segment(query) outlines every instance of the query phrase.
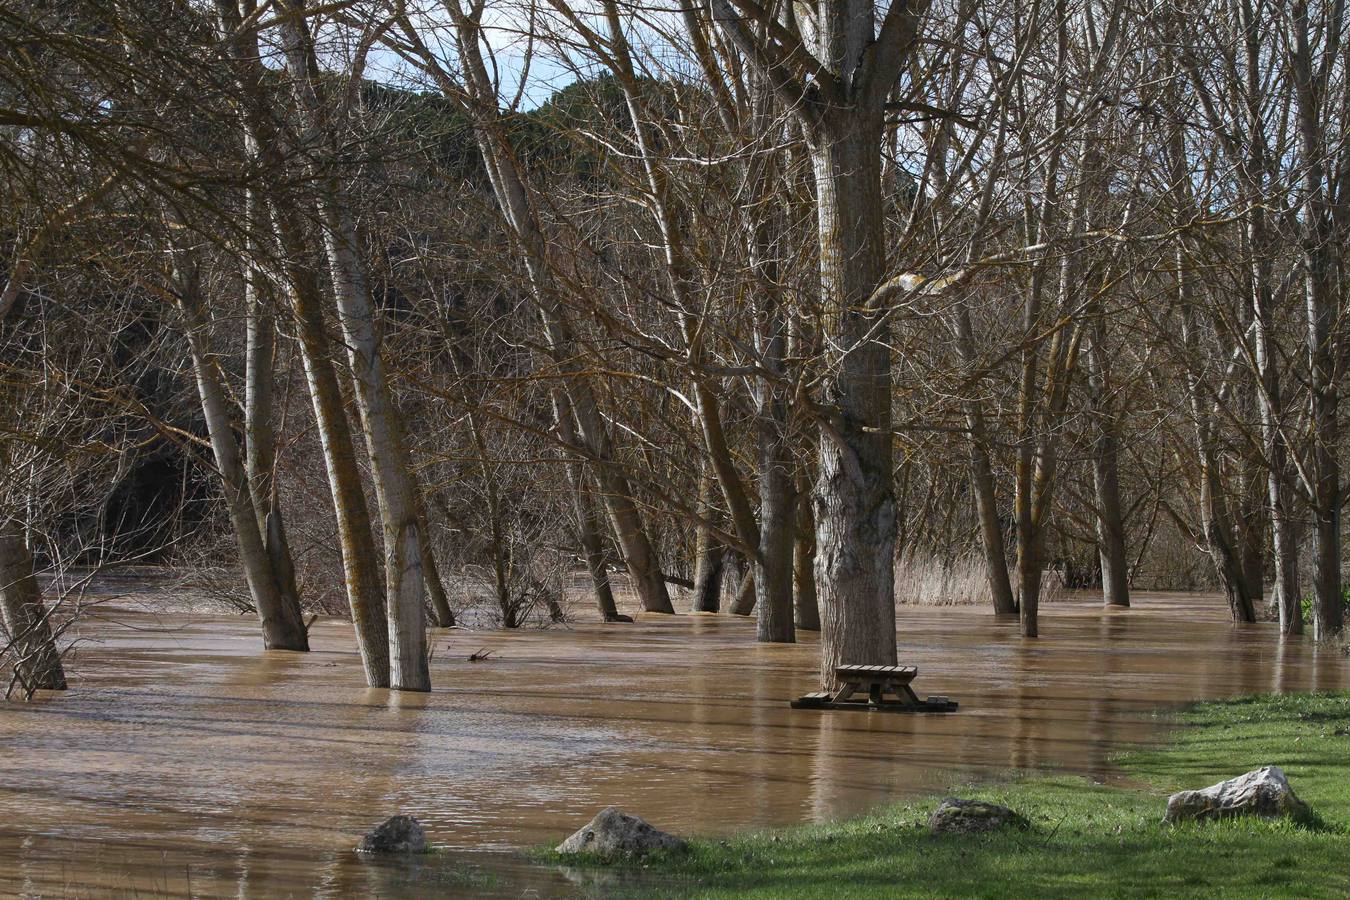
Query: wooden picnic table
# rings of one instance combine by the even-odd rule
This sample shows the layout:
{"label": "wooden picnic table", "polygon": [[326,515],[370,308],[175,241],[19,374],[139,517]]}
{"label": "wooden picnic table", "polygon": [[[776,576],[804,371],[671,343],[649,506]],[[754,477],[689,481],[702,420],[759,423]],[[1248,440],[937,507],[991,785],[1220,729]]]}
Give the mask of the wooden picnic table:
{"label": "wooden picnic table", "polygon": [[917,666],[880,666],[856,664],[845,664],[835,667],[835,675],[840,685],[834,692],[822,691],[808,694],[791,702],[792,708],[893,711],[952,712],[959,705],[945,697],[934,696],[921,700],[910,686],[917,674]]}

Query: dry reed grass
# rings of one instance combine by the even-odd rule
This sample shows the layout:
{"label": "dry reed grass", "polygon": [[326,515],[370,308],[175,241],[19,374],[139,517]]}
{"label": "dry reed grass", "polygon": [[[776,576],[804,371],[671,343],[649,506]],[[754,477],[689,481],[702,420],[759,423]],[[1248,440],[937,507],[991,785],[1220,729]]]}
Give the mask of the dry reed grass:
{"label": "dry reed grass", "polygon": [[[895,564],[895,595],[897,605],[952,606],[990,604],[988,566],[979,552],[969,552],[945,559],[925,550],[909,550],[899,556]],[[1053,603],[1065,599],[1068,593],[1059,572],[1047,569],[1042,580],[1040,603]]]}

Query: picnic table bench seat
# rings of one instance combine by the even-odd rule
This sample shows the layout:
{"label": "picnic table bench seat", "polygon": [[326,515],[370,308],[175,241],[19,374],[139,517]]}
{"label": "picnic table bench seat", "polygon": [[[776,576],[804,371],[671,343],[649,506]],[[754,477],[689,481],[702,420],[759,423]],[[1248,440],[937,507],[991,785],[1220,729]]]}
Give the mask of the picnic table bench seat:
{"label": "picnic table bench seat", "polygon": [[896,665],[886,666],[859,664],[843,664],[835,667],[835,675],[841,686],[835,692],[823,691],[809,693],[791,702],[791,707],[799,709],[834,709],[905,712],[951,712],[957,709],[958,703],[942,696],[932,696],[921,700],[910,685],[917,674],[917,667]]}

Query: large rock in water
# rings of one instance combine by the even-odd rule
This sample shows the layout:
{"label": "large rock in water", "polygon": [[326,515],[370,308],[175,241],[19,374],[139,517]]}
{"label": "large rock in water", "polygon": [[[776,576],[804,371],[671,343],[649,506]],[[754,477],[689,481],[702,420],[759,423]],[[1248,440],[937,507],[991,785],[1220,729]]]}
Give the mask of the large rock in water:
{"label": "large rock in water", "polygon": [[404,815],[395,815],[382,823],[364,837],[356,850],[363,853],[391,854],[402,853],[422,853],[428,849],[424,830],[415,818]]}
{"label": "large rock in water", "polygon": [[1010,808],[988,802],[948,797],[941,802],[930,818],[930,827],[934,833],[965,834],[986,832],[1010,825],[1026,827],[1026,820]]}
{"label": "large rock in water", "polygon": [[593,854],[605,857],[620,856],[642,856],[654,850],[680,849],[686,845],[680,838],[657,829],[639,817],[627,814],[611,806],[601,811],[585,826],[564,840],[555,850],[561,854]]}
{"label": "large rock in water", "polygon": [[1247,815],[1253,815],[1268,819],[1286,817],[1306,821],[1311,815],[1311,808],[1296,796],[1279,766],[1267,766],[1200,790],[1181,791],[1172,795],[1168,801],[1164,822],[1168,824],[1189,820],[1205,821]]}

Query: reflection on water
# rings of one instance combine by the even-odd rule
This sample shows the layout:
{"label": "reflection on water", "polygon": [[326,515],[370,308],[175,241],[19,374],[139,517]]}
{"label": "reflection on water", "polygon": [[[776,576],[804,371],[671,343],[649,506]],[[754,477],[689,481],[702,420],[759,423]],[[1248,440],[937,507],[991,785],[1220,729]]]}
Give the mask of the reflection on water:
{"label": "reflection on water", "polygon": [[[979,609],[901,609],[900,657],[920,667],[916,689],[961,700],[958,714],[923,716],[790,710],[787,699],[812,688],[816,659],[813,635],[798,646],[758,645],[750,620],[708,616],[642,617],[636,625],[580,624],[564,631],[437,632],[430,696],[364,689],[348,626],[336,620],[315,625],[311,654],[262,653],[250,619],[199,616],[155,617],[143,611],[105,607],[83,625],[72,692],[0,710],[0,892],[236,896],[456,893],[564,895],[575,886],[565,873],[530,866],[506,851],[559,840],[605,805],[616,804],[677,832],[712,833],[845,816],[906,794],[937,790],[1013,768],[1053,767],[1110,779],[1109,754],[1162,736],[1151,710],[1189,700],[1253,692],[1345,688],[1342,657],[1301,640],[1283,646],[1273,626],[1231,626],[1221,600],[1193,595],[1154,595],[1127,611],[1102,611],[1094,602],[1068,602],[1044,610],[1043,638],[1029,642]],[[445,853],[401,864],[362,863],[350,850],[364,830],[395,811],[416,815]],[[470,663],[466,657],[482,647],[495,651],[489,661]]]}

